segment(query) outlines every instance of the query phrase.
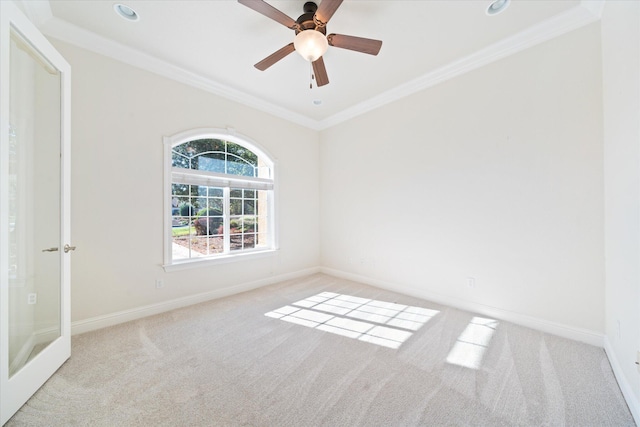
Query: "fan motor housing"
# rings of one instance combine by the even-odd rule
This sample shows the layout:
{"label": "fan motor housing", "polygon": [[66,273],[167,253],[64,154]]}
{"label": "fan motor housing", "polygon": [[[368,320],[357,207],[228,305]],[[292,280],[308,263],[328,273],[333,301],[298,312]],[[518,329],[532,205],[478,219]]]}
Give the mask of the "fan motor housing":
{"label": "fan motor housing", "polygon": [[296,35],[300,32],[305,30],[314,29],[326,35],[326,27],[317,25],[314,19],[315,12],[317,11],[318,6],[313,2],[306,2],[303,7],[304,13],[295,21],[298,25],[295,30]]}

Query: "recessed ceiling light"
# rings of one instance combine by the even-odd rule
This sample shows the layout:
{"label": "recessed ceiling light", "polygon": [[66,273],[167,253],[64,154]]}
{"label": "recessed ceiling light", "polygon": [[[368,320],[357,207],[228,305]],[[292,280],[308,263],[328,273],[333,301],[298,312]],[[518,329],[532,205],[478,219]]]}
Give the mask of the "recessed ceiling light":
{"label": "recessed ceiling light", "polygon": [[322,104],[322,100],[319,99],[315,99],[311,102],[315,105],[318,106]]}
{"label": "recessed ceiling light", "polygon": [[489,6],[486,11],[487,16],[488,15],[495,15],[503,11],[507,8],[510,3],[510,0],[494,0]]}
{"label": "recessed ceiling light", "polygon": [[114,7],[115,12],[120,16],[125,19],[131,21],[138,21],[140,18],[136,11],[129,7],[123,4],[115,4]]}

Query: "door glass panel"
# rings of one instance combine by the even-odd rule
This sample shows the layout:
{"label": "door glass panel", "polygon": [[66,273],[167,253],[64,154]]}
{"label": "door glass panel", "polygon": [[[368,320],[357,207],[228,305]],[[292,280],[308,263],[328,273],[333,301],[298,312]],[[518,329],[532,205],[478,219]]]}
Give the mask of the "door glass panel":
{"label": "door glass panel", "polygon": [[9,376],[13,375],[61,335],[61,219],[60,215],[61,153],[61,73],[46,60],[27,42],[18,34],[12,31],[10,53],[10,122],[8,186],[9,234]]}

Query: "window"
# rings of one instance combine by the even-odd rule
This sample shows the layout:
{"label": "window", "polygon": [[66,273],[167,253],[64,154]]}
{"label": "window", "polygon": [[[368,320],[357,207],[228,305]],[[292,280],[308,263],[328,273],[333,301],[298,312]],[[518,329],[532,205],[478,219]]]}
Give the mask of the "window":
{"label": "window", "polygon": [[195,262],[215,262],[252,254],[264,253],[275,249],[274,216],[274,194],[273,161],[255,143],[226,130],[200,129],[165,138],[165,270],[177,266],[191,265]]}

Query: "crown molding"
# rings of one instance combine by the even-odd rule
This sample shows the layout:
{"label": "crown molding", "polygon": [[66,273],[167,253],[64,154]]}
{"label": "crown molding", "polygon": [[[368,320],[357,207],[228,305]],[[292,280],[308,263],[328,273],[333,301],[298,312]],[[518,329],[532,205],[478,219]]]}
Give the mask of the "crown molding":
{"label": "crown molding", "polygon": [[36,27],[40,27],[43,23],[52,18],[53,16],[49,0],[33,0],[29,1],[23,0],[19,2],[23,7],[26,14],[29,19]]}
{"label": "crown molding", "polygon": [[467,56],[432,71],[344,110],[325,119],[319,121],[253,96],[125,45],[116,42],[54,17],[48,0],[23,1],[22,1],[29,17],[45,35],[77,46],[191,86],[237,102],[305,127],[318,131],[326,129],[388,104],[476,69],[572,31],[599,20],[606,0],[581,0],[580,4],[562,13]]}
{"label": "crown molding", "polygon": [[581,0],[580,7],[582,7],[591,13],[599,20],[602,16],[603,11],[605,3],[605,0]]}
{"label": "crown molding", "polygon": [[51,17],[40,25],[39,29],[47,36],[91,51],[116,60],[173,80],[214,94],[268,113],[286,120],[314,130],[318,130],[318,122],[305,116],[230,87],[155,57],[146,53],[114,41],[55,17]]}
{"label": "crown molding", "polygon": [[572,31],[599,20],[602,10],[603,0],[582,0],[581,4],[563,13],[548,19],[514,35],[493,44],[474,53],[436,69],[420,77],[382,93],[366,101],[346,109],[341,112],[322,120],[319,124],[321,131],[388,104],[486,65]]}

